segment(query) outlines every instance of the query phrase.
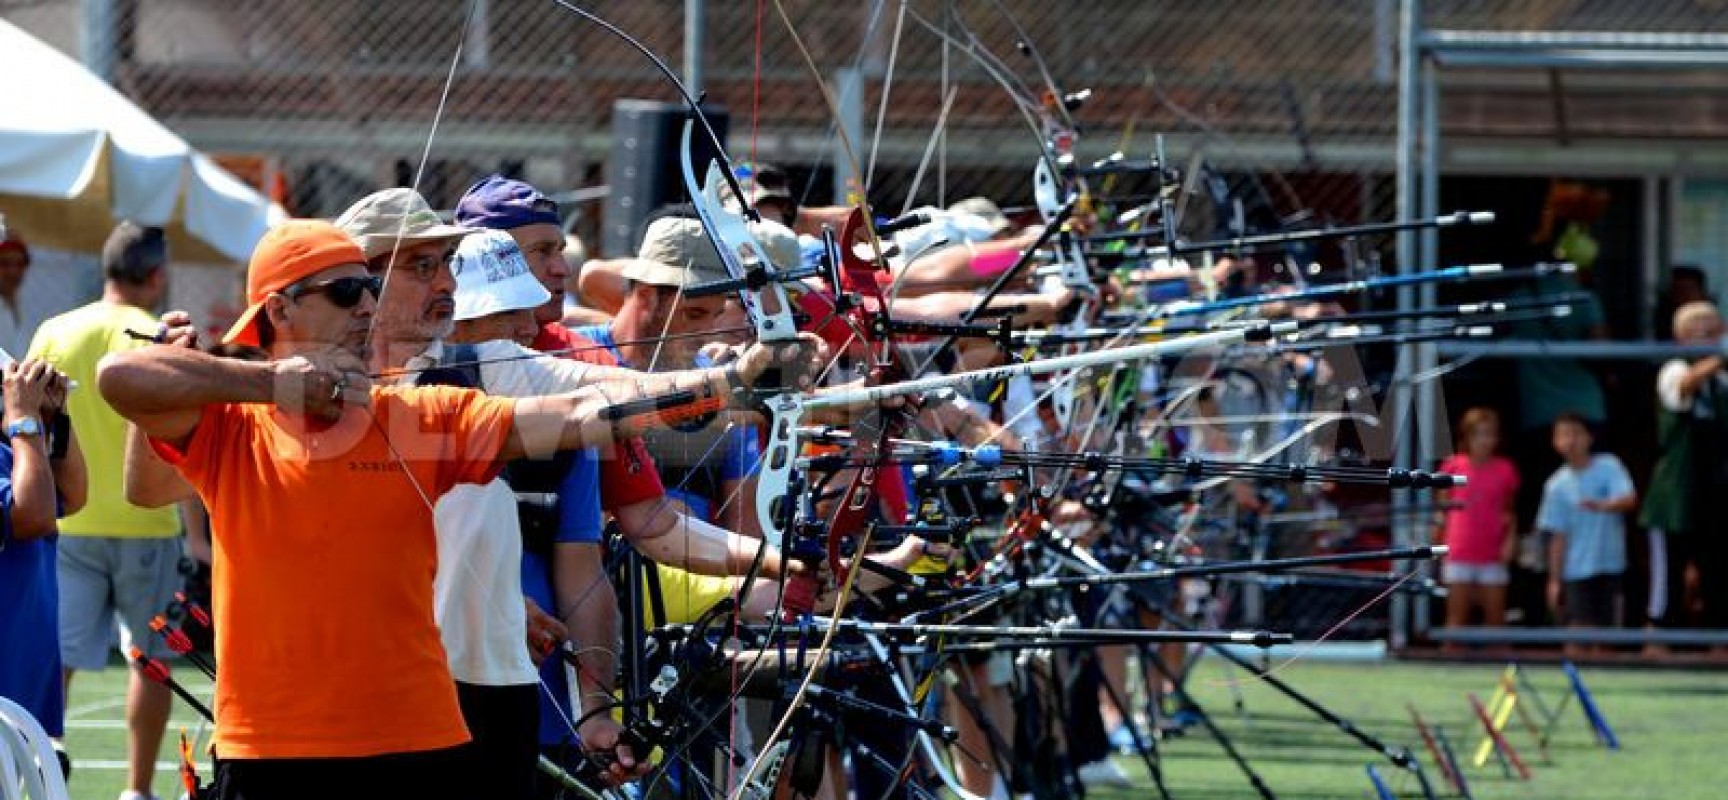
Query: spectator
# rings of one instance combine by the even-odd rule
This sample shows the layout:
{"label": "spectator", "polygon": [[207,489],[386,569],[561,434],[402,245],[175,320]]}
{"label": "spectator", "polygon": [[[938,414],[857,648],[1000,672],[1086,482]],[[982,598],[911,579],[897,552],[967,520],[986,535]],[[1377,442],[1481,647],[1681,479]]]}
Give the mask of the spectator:
{"label": "spectator", "polygon": [[1466,412],[1460,422],[1458,452],[1440,463],[1440,471],[1465,476],[1468,481],[1462,489],[1442,493],[1437,498],[1462,503],[1443,514],[1437,538],[1449,547],[1441,575],[1448,589],[1446,624],[1449,628],[1469,624],[1473,614],[1479,612],[1485,626],[1503,625],[1510,564],[1516,543],[1516,519],[1515,502],[1521,478],[1512,462],[1499,454],[1500,426],[1498,414],[1491,409],[1479,407]]}
{"label": "spectator", "polygon": [[796,226],[801,205],[791,191],[789,177],[785,171],[771,164],[759,163],[750,168],[748,175],[741,175],[747,184],[746,192],[752,205],[764,218],[777,222],[789,228]]}
{"label": "spectator", "polygon": [[0,347],[15,358],[23,355],[28,347],[33,326],[27,319],[26,312],[21,308],[18,293],[31,263],[31,256],[27,245],[19,232],[5,224],[4,218],[0,216]]}
{"label": "spectator", "polygon": [[[1724,625],[1728,604],[1722,596],[1728,585],[1723,573],[1728,552],[1721,540],[1728,518],[1717,501],[1728,491],[1728,381],[1720,355],[1690,360],[1676,358],[1663,365],[1657,377],[1659,458],[1652,474],[1649,495],[1642,509],[1639,522],[1648,528],[1650,556],[1650,589],[1647,614],[1650,625],[1672,627],[1680,622],[1687,564],[1695,564],[1704,601],[1704,623],[1711,626]],[[1719,310],[1709,302],[1697,301],[1681,306],[1674,314],[1672,326],[1678,344],[1715,345],[1724,332]]]}
{"label": "spectator", "polygon": [[570,273],[564,254],[566,243],[557,203],[530,184],[495,174],[484,178],[469,188],[459,200],[455,212],[456,223],[464,228],[504,230],[514,238],[535,276],[548,291],[550,297],[535,313],[540,329],[533,347],[541,352],[556,353],[566,352],[590,344],[577,337],[563,324],[566,281]]}
{"label": "spectator", "polygon": [[[140,345],[126,331],[157,333],[162,327],[150,311],[161,303],[166,293],[168,250],[162,229],[121,222],[111,233],[100,256],[106,280],[100,300],[46,321],[36,333],[28,355],[48,362],[87,389],[70,393],[66,409],[83,444],[89,468],[88,501],[82,510],[61,521],[58,560],[60,639],[68,690],[74,670],[103,670],[117,626],[121,653],[134,645],[155,658],[170,659],[173,653],[149,629],[149,621],[164,610],[182,584],[180,521],[174,508],[144,509],[128,502],[123,491],[125,423],[95,389],[97,364],[108,354]],[[131,670],[127,694],[128,775],[121,800],[143,800],[153,797],[151,790],[160,745],[170,711],[171,695],[167,687]]]}
{"label": "spectator", "polygon": [[[57,631],[56,516],[77,511],[84,503],[85,477],[83,457],[69,429],[63,454],[50,439],[51,421],[61,413],[66,394],[65,378],[44,362],[9,363],[4,370],[4,440],[0,440],[0,578],[0,631],[5,631],[6,644],[0,647],[0,696],[14,700],[38,721],[49,736],[59,739],[64,733],[64,691]],[[64,753],[60,753],[62,770],[70,770]]]}
{"label": "spectator", "polygon": [[[1569,627],[1610,627],[1617,624],[1622,578],[1626,565],[1623,514],[1636,508],[1637,494],[1628,471],[1615,455],[1592,453],[1593,436],[1582,415],[1567,410],[1554,419],[1552,443],[1563,463],[1546,482],[1537,519],[1537,528],[1553,537],[1549,550],[1550,573],[1547,593],[1550,606]],[[1568,655],[1578,655],[1581,649],[1568,644]]]}

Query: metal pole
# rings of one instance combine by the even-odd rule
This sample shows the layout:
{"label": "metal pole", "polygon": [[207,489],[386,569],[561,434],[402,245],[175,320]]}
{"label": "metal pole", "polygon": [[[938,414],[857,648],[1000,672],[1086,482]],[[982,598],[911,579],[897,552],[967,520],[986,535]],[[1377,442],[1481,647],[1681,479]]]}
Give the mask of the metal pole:
{"label": "metal pole", "polygon": [[[1440,170],[1438,65],[1432,57],[1421,57],[1420,62],[1421,99],[1420,107],[1422,158],[1419,186],[1420,214],[1436,213],[1439,203]],[[1435,464],[1446,442],[1448,426],[1438,381],[1426,381],[1416,387],[1415,435],[1418,451],[1415,465]],[[1418,259],[1423,270],[1439,262],[1437,230],[1428,229],[1419,234]],[[1432,343],[1420,343],[1414,347],[1417,374],[1427,375],[1437,364],[1436,349]],[[1423,599],[1413,601],[1417,606],[1411,619],[1416,633],[1424,636],[1431,626],[1432,603]],[[1408,525],[1410,535],[1403,545],[1427,544],[1430,534],[1428,527],[1412,523]],[[1437,287],[1425,283],[1419,289],[1421,308],[1433,308],[1437,303]],[[1428,569],[1428,565],[1419,565],[1419,569]]]}
{"label": "metal pole", "polygon": [[81,0],[82,23],[79,40],[81,61],[89,71],[106,82],[112,83],[114,79],[117,55],[118,26],[119,22],[114,0]]}
{"label": "metal pole", "polygon": [[491,62],[489,33],[490,25],[490,0],[473,0],[466,23],[467,31],[463,49],[463,65],[472,70],[484,70],[489,68]]}
{"label": "metal pole", "polygon": [[1382,85],[1393,81],[1394,60],[1397,50],[1394,38],[1394,0],[1374,0],[1374,57],[1373,80]]}
{"label": "metal pole", "polygon": [[[1417,51],[1420,5],[1419,0],[1401,0],[1399,47],[1400,51],[1396,156],[1397,216],[1399,221],[1407,222],[1414,218],[1417,199],[1415,176],[1415,138],[1417,134]],[[1395,423],[1390,432],[1395,438],[1397,453],[1395,464],[1401,468],[1411,468],[1415,454],[1404,421],[1407,417],[1408,384],[1415,355],[1413,345],[1400,348],[1394,375],[1393,414]],[[1391,598],[1390,646],[1400,650],[1408,644],[1409,602],[1402,594]],[[1413,231],[1404,231],[1397,236],[1397,257],[1399,274],[1408,274],[1417,268],[1418,258],[1416,236]],[[1412,526],[1408,521],[1399,521],[1393,525],[1393,546],[1406,546],[1413,542]],[[1413,308],[1414,292],[1412,287],[1404,286],[1397,291],[1397,307],[1402,313]],[[1393,490],[1394,505],[1408,505],[1412,499],[1408,490]]]}
{"label": "metal pole", "polygon": [[1645,175],[1642,183],[1641,222],[1642,244],[1641,253],[1643,284],[1639,290],[1643,300],[1640,305],[1639,335],[1646,339],[1654,337],[1653,322],[1659,294],[1663,287],[1662,263],[1663,243],[1661,216],[1663,181],[1660,175]]}
{"label": "metal pole", "polygon": [[831,163],[834,164],[833,177],[834,203],[851,205],[848,195],[855,189],[862,191],[863,176],[852,172],[852,159],[846,149],[846,141],[855,143],[863,141],[864,121],[864,79],[862,70],[851,67],[835,70],[833,81],[838,109],[838,118],[835,124],[843,127],[845,137],[836,135],[833,139]]}
{"label": "metal pole", "polygon": [[704,76],[703,72],[706,23],[705,4],[704,0],[685,0],[684,35],[684,54],[683,69],[685,81],[692,93],[699,96],[704,89]]}

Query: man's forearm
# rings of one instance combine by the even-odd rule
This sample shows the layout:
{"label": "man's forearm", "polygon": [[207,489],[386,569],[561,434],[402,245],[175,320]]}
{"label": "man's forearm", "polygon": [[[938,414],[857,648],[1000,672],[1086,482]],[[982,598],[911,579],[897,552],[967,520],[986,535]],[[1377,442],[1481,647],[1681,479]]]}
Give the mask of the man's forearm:
{"label": "man's forearm", "polygon": [[779,550],[759,540],[740,535],[670,508],[657,501],[650,500],[620,509],[619,518],[624,532],[631,545],[656,562],[675,566],[697,574],[721,576],[741,575],[755,560],[759,549],[767,547],[760,573],[761,577],[778,577],[783,570]]}
{"label": "man's forearm", "polygon": [[569,617],[564,620],[576,651],[577,675],[580,682],[579,693],[585,698],[591,693],[610,693],[616,684],[617,659],[614,651],[619,641],[619,623],[617,598],[609,585],[591,593],[587,600],[574,606]]}
{"label": "man's forearm", "polygon": [[1707,357],[1689,366],[1680,383],[1682,395],[1689,398],[1695,395],[1706,382],[1712,379],[1722,366],[1722,360],[1717,357]]}
{"label": "man's forearm", "polygon": [[663,395],[682,390],[692,390],[699,398],[710,397],[730,399],[732,390],[722,367],[661,372],[642,372],[620,367],[597,366],[588,370],[582,377],[582,385],[596,387],[615,403],[647,396]]}
{"label": "man's forearm", "polygon": [[12,451],[13,462],[11,474],[11,506],[0,512],[8,515],[12,536],[22,540],[31,540],[50,535],[56,531],[55,486],[47,453],[40,436],[16,437]]}
{"label": "man's forearm", "polygon": [[585,706],[590,705],[586,699],[592,693],[608,693],[615,686],[619,624],[616,594],[601,569],[600,545],[595,544],[555,544],[554,586],[556,613],[566,626],[576,653],[578,685],[577,692],[583,697]]}
{"label": "man's forearm", "polygon": [[1616,498],[1610,501],[1606,505],[1606,510],[1613,513],[1629,513],[1636,510],[1638,505],[1638,498],[1636,492]]}
{"label": "man's forearm", "polygon": [[97,383],[103,398],[123,416],[158,414],[222,403],[270,403],[276,400],[275,374],[270,363],[221,358],[183,347],[156,345],[105,357],[99,367]]}
{"label": "man's forearm", "polygon": [[174,467],[166,463],[153,452],[142,431],[136,425],[128,425],[124,453],[123,482],[125,497],[131,504],[151,508],[163,507],[196,496],[194,489],[178,472]]}
{"label": "man's forearm", "polygon": [[[585,382],[581,388],[563,394],[517,398],[511,439],[499,456],[502,461],[525,456],[543,458],[556,451],[602,446],[614,440],[637,435],[625,418],[610,420],[603,417],[607,408],[680,389],[693,389],[697,402],[718,397],[726,401],[730,394],[716,393],[715,382],[722,386],[727,384],[724,370],[712,369],[660,375],[629,373],[643,376],[645,380]],[[666,378],[686,375],[682,385]]]}

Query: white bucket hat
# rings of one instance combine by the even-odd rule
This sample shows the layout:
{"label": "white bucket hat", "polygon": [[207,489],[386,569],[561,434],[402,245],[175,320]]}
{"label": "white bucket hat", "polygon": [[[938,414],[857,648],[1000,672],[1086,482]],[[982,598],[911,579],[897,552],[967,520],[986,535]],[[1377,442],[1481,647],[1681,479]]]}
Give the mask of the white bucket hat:
{"label": "white bucket hat", "polygon": [[451,266],[456,280],[454,320],[469,320],[504,312],[536,308],[550,300],[551,295],[531,271],[525,257],[511,235],[504,231],[484,230],[465,237],[458,246]]}

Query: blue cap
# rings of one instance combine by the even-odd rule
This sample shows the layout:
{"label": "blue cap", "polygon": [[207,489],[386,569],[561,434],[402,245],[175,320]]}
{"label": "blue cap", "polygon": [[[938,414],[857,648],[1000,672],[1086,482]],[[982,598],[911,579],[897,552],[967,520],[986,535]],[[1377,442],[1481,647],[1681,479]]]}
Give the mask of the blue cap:
{"label": "blue cap", "polygon": [[554,225],[561,225],[557,203],[528,183],[495,174],[483,179],[468,189],[457,203],[454,216],[459,226],[499,230],[508,230],[533,224],[547,223]]}

